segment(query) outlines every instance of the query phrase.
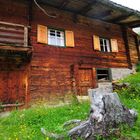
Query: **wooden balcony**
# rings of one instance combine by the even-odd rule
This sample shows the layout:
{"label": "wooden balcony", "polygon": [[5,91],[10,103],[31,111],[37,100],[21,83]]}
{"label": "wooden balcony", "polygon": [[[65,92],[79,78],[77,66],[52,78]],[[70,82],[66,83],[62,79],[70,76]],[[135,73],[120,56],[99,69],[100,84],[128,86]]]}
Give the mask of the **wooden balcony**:
{"label": "wooden balcony", "polygon": [[0,21],[0,61],[2,62],[6,62],[10,63],[10,60],[13,64],[13,61],[16,65],[16,60],[18,60],[18,65],[20,61],[20,63],[22,63],[29,60],[31,58],[32,52],[32,47],[28,45],[30,44],[28,42],[29,38],[28,34],[29,28],[30,27],[18,24],[11,23],[5,22]]}

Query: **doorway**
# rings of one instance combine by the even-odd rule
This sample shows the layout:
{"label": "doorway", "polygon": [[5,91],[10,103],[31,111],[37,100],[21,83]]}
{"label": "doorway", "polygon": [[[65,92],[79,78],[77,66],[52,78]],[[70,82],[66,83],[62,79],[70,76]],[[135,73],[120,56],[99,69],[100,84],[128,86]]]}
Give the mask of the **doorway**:
{"label": "doorway", "polygon": [[94,86],[94,81],[93,77],[94,79],[93,70],[92,68],[81,68],[80,67],[78,76],[79,78],[79,86],[78,95],[84,96],[82,95],[88,95],[88,89],[95,87]]}

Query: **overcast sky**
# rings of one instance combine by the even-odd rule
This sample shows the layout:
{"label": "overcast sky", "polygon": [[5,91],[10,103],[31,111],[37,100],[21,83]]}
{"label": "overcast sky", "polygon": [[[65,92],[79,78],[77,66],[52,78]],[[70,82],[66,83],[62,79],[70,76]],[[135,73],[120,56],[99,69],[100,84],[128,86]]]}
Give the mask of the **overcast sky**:
{"label": "overcast sky", "polygon": [[138,10],[140,11],[140,0],[111,0],[115,2],[123,5],[129,7],[133,9]]}
{"label": "overcast sky", "polygon": [[[117,3],[128,7],[136,10],[140,11],[140,0],[111,0]],[[139,32],[140,32],[140,28],[135,28],[134,31]]]}

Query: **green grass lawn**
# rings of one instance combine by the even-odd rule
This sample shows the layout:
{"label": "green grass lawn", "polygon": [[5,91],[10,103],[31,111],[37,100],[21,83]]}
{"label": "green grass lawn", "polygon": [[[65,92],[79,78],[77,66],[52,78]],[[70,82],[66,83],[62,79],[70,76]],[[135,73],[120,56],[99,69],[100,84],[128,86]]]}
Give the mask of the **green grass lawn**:
{"label": "green grass lawn", "polygon": [[[79,119],[83,120],[87,118],[88,116],[89,110],[90,108],[89,103],[85,102],[84,103],[77,105],[66,105],[61,107],[49,108],[43,107],[43,106],[20,111],[14,111],[9,117],[0,119],[0,140],[47,140],[47,138],[42,135],[40,131],[41,127],[45,128],[47,131],[55,133],[65,133],[65,131],[62,126],[63,126],[63,123],[69,120],[74,119]],[[112,139],[116,140],[118,139],[123,140],[124,137],[127,140],[140,140],[140,104],[139,100],[132,99],[128,99],[124,97],[121,95],[121,99],[122,101],[126,106],[130,108],[134,108],[139,112],[139,116],[137,121],[134,127],[132,128],[127,127],[129,126],[125,126],[121,127],[121,135],[117,136],[113,136]]]}
{"label": "green grass lawn", "polygon": [[[44,136],[43,136],[40,130],[43,126],[47,131],[55,133],[65,133],[65,131],[63,128],[63,123],[69,120],[75,119],[79,119],[83,120],[87,118],[89,113],[90,107],[89,103],[88,102],[84,102],[78,105],[74,104],[62,106],[60,107],[48,108],[45,106],[36,107],[19,111],[13,111],[9,117],[5,118],[0,118],[0,140],[47,140],[49,139]],[[136,85],[138,84],[136,83],[140,83],[140,73],[135,74],[137,75],[132,75],[124,79],[123,82],[127,82],[131,83],[130,87],[126,88],[128,89],[123,89],[119,91],[118,92],[122,102],[129,108],[135,108],[138,112],[139,113],[137,122],[136,123],[133,128],[131,128],[127,126],[121,126],[121,134],[117,136],[112,136],[112,138],[107,140],[140,140],[140,95],[140,87]]]}
{"label": "green grass lawn", "polygon": [[140,99],[135,98],[131,98],[131,99],[126,97],[126,96],[121,95],[120,98],[124,105],[125,105],[129,108],[134,109],[138,112],[138,118],[135,125],[134,124],[133,128],[127,127],[129,126],[124,126],[121,128],[121,132],[122,138],[124,137],[125,139],[123,140],[140,140]]}
{"label": "green grass lawn", "polygon": [[62,126],[63,126],[63,123],[69,120],[74,119],[79,119],[84,120],[88,115],[90,107],[89,108],[89,103],[85,103],[77,105],[67,105],[60,107],[51,108],[47,108],[43,106],[20,111],[14,111],[8,118],[4,118],[0,119],[0,140],[42,140],[46,139],[41,133],[40,131],[41,127],[42,127],[51,132],[58,133],[62,133],[65,131]]}

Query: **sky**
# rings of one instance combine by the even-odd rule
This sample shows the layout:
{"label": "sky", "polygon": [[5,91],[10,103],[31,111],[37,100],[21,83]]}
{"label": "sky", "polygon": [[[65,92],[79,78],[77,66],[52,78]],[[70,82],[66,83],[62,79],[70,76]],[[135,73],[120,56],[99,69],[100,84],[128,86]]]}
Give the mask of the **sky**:
{"label": "sky", "polygon": [[[140,11],[140,0],[110,0],[113,1],[117,3],[125,6],[136,10]],[[139,32],[140,32],[140,28],[135,28],[134,31]]]}
{"label": "sky", "polygon": [[116,2],[117,3],[128,7],[133,9],[138,10],[140,11],[140,0],[110,0]]}

